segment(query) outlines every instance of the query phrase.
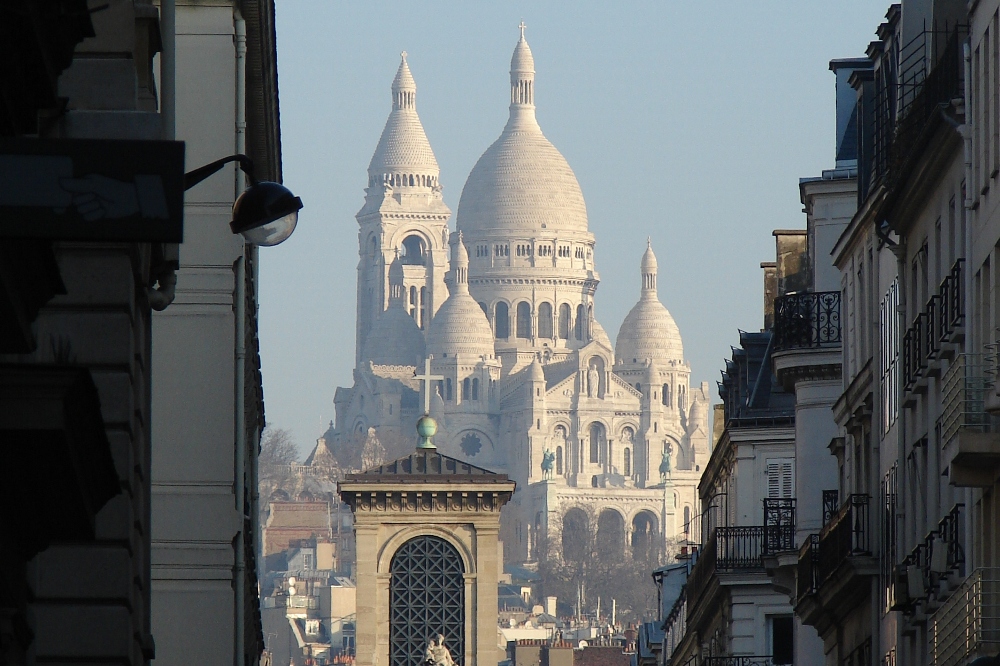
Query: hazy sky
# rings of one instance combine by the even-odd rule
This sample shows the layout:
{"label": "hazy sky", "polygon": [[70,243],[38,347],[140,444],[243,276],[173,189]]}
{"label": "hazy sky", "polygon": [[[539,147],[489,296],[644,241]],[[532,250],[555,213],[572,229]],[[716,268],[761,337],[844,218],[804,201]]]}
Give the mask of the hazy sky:
{"label": "hazy sky", "polygon": [[762,261],[774,261],[773,228],[804,228],[797,182],[834,165],[834,76],[828,69],[829,59],[862,56],[888,6],[875,0],[718,2],[422,2],[393,3],[286,0],[276,3],[284,182],[305,202],[295,234],[281,246],[260,250],[260,337],[268,424],[290,429],[301,451],[308,451],[334,417],[333,398],[337,385],[352,386],[358,227],[353,215],[362,207],[369,162],[390,109],[390,86],[404,48],[417,84],[417,109],[441,169],[444,199],[455,215],[465,178],[481,154],[499,135],[508,116],[510,60],[522,18],[535,61],[537,117],[544,133],[565,156],[581,183],[596,244],[595,262],[602,281],[596,293],[596,316],[614,341],[621,322],[640,294],[639,261],[649,235],[659,262],[659,297],[678,323],[694,382],[710,381],[711,393],[739,329],[760,329],[762,318]]}

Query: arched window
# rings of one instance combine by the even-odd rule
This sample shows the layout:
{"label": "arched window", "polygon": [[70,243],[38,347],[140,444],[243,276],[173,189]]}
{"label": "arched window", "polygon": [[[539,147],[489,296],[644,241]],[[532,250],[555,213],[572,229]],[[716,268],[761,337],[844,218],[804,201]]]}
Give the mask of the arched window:
{"label": "arched window", "polygon": [[471,399],[471,378],[466,378],[462,380],[462,393],[461,397],[463,401]]}
{"label": "arched window", "polygon": [[472,395],[471,399],[475,401],[479,400],[479,378],[472,378]]}
{"label": "arched window", "polygon": [[538,338],[553,338],[553,328],[552,305],[546,302],[540,304],[538,311]]}
{"label": "arched window", "polygon": [[677,406],[679,410],[683,411],[686,407],[686,389],[683,384],[679,384],[677,394]]}
{"label": "arched window", "polygon": [[445,399],[448,401],[452,401],[453,397],[452,382],[451,378],[446,378],[446,395]]}
{"label": "arched window", "polygon": [[604,429],[602,424],[598,423],[593,423],[590,428],[590,463],[600,463],[600,451],[604,441]]}
{"label": "arched window", "polygon": [[425,247],[423,239],[417,235],[410,235],[405,238],[400,249],[401,263],[409,265],[424,265],[425,261]]}
{"label": "arched window", "polygon": [[503,302],[498,302],[495,307],[495,335],[497,339],[504,339],[508,338],[510,334],[509,313],[507,304]]}
{"label": "arched window", "polygon": [[584,307],[582,304],[577,306],[576,310],[575,333],[576,340],[583,340],[585,313]]}
{"label": "arched window", "polygon": [[630,448],[626,447],[623,452],[624,456],[624,477],[631,477],[631,453]]}
{"label": "arched window", "polygon": [[526,301],[522,301],[517,304],[516,315],[516,337],[524,339],[531,338],[531,309],[530,304]]}
{"label": "arched window", "polygon": [[691,511],[690,506],[685,506],[683,513],[684,518],[683,529],[684,534],[686,535],[690,533]]}
{"label": "arched window", "polygon": [[564,303],[559,306],[559,322],[558,324],[559,338],[564,339],[568,339],[570,334],[570,327],[571,309],[569,304]]}
{"label": "arched window", "polygon": [[556,451],[556,475],[563,475],[563,450],[562,446],[557,446]]}
{"label": "arched window", "polygon": [[672,406],[671,393],[671,388],[668,383],[664,383],[662,387],[662,404],[669,407]]}

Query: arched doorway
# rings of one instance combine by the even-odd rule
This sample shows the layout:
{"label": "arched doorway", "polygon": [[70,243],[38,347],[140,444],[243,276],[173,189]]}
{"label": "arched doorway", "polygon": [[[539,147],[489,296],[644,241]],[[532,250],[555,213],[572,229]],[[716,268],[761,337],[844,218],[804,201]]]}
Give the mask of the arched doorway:
{"label": "arched doorway", "polygon": [[587,514],[579,508],[572,508],[563,515],[561,540],[563,560],[574,562],[580,562],[589,556],[588,547],[590,526]]}
{"label": "arched doorway", "polygon": [[604,509],[598,517],[598,527],[596,537],[596,549],[598,558],[607,562],[620,560],[624,553],[625,534],[625,521],[619,512],[612,509]]}
{"label": "arched doorway", "polygon": [[403,544],[393,556],[390,567],[390,663],[396,666],[423,666],[428,641],[442,634],[455,663],[460,666],[464,663],[464,627],[465,623],[464,570],[462,559],[456,548],[440,537],[426,535],[414,538]]}
{"label": "arched doorway", "polygon": [[652,558],[657,555],[657,518],[651,511],[641,511],[632,519],[632,533],[631,544],[633,557],[638,560]]}

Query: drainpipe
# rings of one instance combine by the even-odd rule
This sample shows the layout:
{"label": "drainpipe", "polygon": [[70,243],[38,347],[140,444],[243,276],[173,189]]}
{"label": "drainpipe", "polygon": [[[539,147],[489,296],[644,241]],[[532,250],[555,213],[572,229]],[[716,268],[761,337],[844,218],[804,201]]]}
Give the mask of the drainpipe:
{"label": "drainpipe", "polygon": [[[235,470],[234,480],[235,502],[240,527],[235,537],[235,560],[234,575],[235,597],[234,666],[244,666],[245,654],[245,545],[244,536],[248,522],[244,507],[245,503],[247,452],[245,393],[246,281],[246,244],[244,251],[234,264],[235,285],[234,294],[235,340],[234,396],[235,416]],[[245,22],[238,10],[234,8],[234,33],[236,57],[235,105],[236,109],[235,140],[237,153],[245,154],[245,79],[246,33]],[[236,169],[235,198],[245,190],[244,175],[241,169]]]}
{"label": "drainpipe", "polygon": [[[160,15],[160,26],[162,47],[160,57],[160,99],[161,135],[164,140],[174,140],[176,131],[175,97],[176,55],[176,0],[161,0]],[[175,288],[177,280],[175,268],[179,255],[177,244],[164,244],[160,269],[149,277],[157,287],[147,286],[147,297],[151,308],[156,311],[164,311],[175,299]]]}

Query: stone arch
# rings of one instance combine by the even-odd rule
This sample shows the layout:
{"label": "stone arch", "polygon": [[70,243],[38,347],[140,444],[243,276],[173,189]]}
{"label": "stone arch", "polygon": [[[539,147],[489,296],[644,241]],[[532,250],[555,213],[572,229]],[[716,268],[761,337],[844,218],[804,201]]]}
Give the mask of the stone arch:
{"label": "stone arch", "polygon": [[548,302],[541,302],[538,307],[538,338],[550,339],[553,338],[553,313],[552,304]]}
{"label": "stone arch", "polygon": [[494,305],[494,329],[496,339],[505,339],[510,337],[510,319],[509,304],[505,301],[499,300]]}
{"label": "stone arch", "polygon": [[659,533],[658,520],[654,512],[648,509],[641,509],[633,515],[631,522],[632,531],[631,542],[632,551],[634,559],[645,559],[655,552],[658,542],[657,537]]}
{"label": "stone arch", "polygon": [[595,549],[597,557],[606,561],[620,560],[624,554],[625,538],[625,519],[622,513],[615,509],[609,507],[602,510],[599,515],[595,543]]}
{"label": "stone arch", "polygon": [[561,533],[561,551],[563,560],[568,561],[579,562],[590,556],[589,540],[590,524],[589,517],[585,511],[577,506],[566,511],[562,518]]}
{"label": "stone arch", "polygon": [[400,244],[400,262],[407,265],[426,265],[428,246],[427,240],[421,234],[414,232],[407,232]]}
{"label": "stone arch", "polygon": [[378,574],[390,574],[391,560],[401,546],[412,539],[422,536],[438,536],[455,547],[461,557],[466,574],[477,574],[475,558],[468,544],[459,539],[447,528],[431,524],[422,524],[405,527],[384,542],[376,558]]}

